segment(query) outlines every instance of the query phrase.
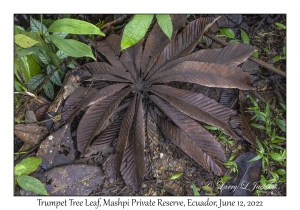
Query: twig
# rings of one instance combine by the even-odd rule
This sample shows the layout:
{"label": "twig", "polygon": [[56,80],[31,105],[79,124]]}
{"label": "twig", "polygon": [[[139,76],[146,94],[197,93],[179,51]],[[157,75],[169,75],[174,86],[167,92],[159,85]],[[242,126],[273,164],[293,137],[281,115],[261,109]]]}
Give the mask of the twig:
{"label": "twig", "polygon": [[113,26],[124,21],[126,18],[127,20],[128,15],[123,15],[119,17],[116,19],[114,19],[114,20],[103,25],[100,29],[103,30],[111,26]]}
{"label": "twig", "polygon": [[[282,76],[286,77],[286,73],[280,70],[275,67],[268,64],[260,60],[253,57],[251,57],[248,59],[259,64],[263,67],[276,73]],[[213,35],[206,32],[205,31],[204,35],[213,40],[224,46],[228,46],[230,44],[226,42],[221,40]]]}

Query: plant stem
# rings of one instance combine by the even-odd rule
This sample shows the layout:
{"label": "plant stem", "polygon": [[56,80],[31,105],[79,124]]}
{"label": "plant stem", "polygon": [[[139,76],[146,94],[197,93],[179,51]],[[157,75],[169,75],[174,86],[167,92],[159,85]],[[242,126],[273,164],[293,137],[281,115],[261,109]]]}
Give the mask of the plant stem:
{"label": "plant stem", "polygon": [[[282,76],[286,77],[286,73],[280,70],[275,67],[268,64],[256,58],[252,57],[251,57],[248,59],[259,64],[263,67],[276,73]],[[206,32],[205,31],[204,35],[209,38],[215,41],[224,46],[228,46],[230,44],[226,42],[219,39],[213,35]]]}

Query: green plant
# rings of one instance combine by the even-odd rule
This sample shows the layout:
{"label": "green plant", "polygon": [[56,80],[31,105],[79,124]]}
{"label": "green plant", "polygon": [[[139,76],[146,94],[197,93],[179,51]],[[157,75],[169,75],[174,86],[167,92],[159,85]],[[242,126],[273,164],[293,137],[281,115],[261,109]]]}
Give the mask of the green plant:
{"label": "green plant", "polygon": [[182,171],[181,173],[174,174],[170,177],[167,179],[171,180],[174,180],[179,178],[183,175]]}
{"label": "green plant", "polygon": [[193,191],[194,196],[200,196],[199,192],[198,192],[197,188],[194,183],[191,185],[191,187]]}
{"label": "green plant", "polygon": [[[275,62],[281,60],[285,60],[286,58],[286,39],[284,39],[282,50],[282,54],[280,55],[275,56],[273,59]],[[286,26],[280,23],[276,22],[275,25],[276,26],[281,29],[284,30],[286,30]]]}
{"label": "green plant", "polygon": [[228,38],[234,38],[235,36],[235,34],[231,29],[227,28],[220,28],[220,33],[221,31],[222,36],[224,36]]}
{"label": "green plant", "polygon": [[50,98],[54,98],[54,84],[60,86],[62,85],[61,80],[65,73],[67,68],[75,69],[75,62],[74,58],[77,58],[86,56],[95,59],[89,46],[78,41],[70,39],[66,39],[69,33],[74,34],[98,34],[104,36],[100,29],[89,23],[83,21],[67,18],[56,20],[48,28],[43,24],[41,15],[41,22],[38,21],[30,17],[30,27],[26,32],[21,26],[15,26],[15,34],[14,39],[16,44],[15,63],[14,67],[15,81],[14,86],[17,91],[34,91],[46,79],[47,75],[50,75],[50,79],[45,82],[43,89],[46,95]]}
{"label": "green plant", "polygon": [[41,158],[29,157],[24,159],[14,167],[15,181],[15,187],[18,183],[19,186],[25,190],[41,195],[48,195],[48,193],[44,185],[37,179],[28,175],[30,174],[36,170],[40,164],[41,164],[42,160]]}
{"label": "green plant", "polygon": [[236,162],[234,161],[235,157],[235,155],[231,155],[231,156],[228,161],[227,161],[222,164],[225,165],[226,168],[230,169],[230,173],[238,173],[238,168]]}
{"label": "green plant", "polygon": [[[261,141],[256,138],[257,148],[257,156],[250,160],[249,162],[254,161],[261,159],[262,161],[262,170],[264,174],[261,177],[260,183],[262,189],[256,190],[255,194],[259,195],[270,188],[274,188],[275,184],[279,182],[284,183],[286,182],[286,175],[285,171],[286,163],[286,149],[280,146],[285,142],[286,138],[282,136],[278,136],[277,133],[279,130],[282,134],[286,132],[286,125],[285,121],[282,116],[286,109],[286,106],[280,102],[281,109],[277,109],[272,112],[268,103],[262,112],[257,102],[249,95],[248,98],[250,99],[252,106],[248,108],[249,112],[253,114],[252,120],[254,120],[258,123],[251,123],[252,126],[261,130],[265,131],[266,135],[266,139]],[[266,177],[267,174],[271,174],[272,178],[268,180]]]}
{"label": "green plant", "polygon": [[218,131],[219,133],[216,135],[214,135],[215,138],[220,140],[221,143],[224,144],[225,147],[227,147],[233,144],[234,142],[234,140],[228,135],[226,131],[220,129],[214,126],[203,125],[205,126],[202,126],[208,130],[214,131]]}
{"label": "green plant", "polygon": [[[154,17],[153,13],[148,15],[144,14],[140,14],[138,15],[134,15],[131,21],[126,25],[122,36],[121,45],[121,51],[130,47],[134,45],[140,41],[145,35],[151,24]],[[173,29],[173,27],[170,15],[156,14],[155,16],[159,26],[166,36],[167,36],[170,40],[172,35]]]}

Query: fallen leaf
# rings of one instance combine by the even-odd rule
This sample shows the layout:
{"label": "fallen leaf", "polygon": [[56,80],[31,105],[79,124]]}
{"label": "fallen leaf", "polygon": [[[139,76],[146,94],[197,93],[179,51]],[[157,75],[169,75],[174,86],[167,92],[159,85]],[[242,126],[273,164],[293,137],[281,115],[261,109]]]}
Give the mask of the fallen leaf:
{"label": "fallen leaf", "polygon": [[262,164],[261,159],[251,162],[247,162],[250,160],[254,157],[256,156],[256,154],[252,152],[247,152],[238,157],[235,161],[238,167],[238,172],[230,172],[229,168],[225,175],[225,176],[229,176],[232,177],[220,186],[220,195],[223,196],[248,196],[252,195],[256,188],[258,187],[262,169]]}
{"label": "fallen leaf", "polygon": [[39,126],[35,124],[18,124],[14,126],[14,132],[16,136],[25,142],[34,146],[35,145],[39,143],[47,134],[48,133],[48,129],[47,128],[43,126]]}
{"label": "fallen leaf", "polygon": [[78,164],[70,165],[56,167],[46,172],[43,174],[47,177],[46,188],[50,195],[71,196],[87,196],[95,189],[96,185],[101,185],[105,177],[100,167],[88,165]]}
{"label": "fallen leaf", "polygon": [[66,125],[61,128],[50,135],[44,140],[40,146],[36,156],[42,158],[42,164],[41,164],[44,170],[47,170],[56,166],[68,164],[72,163],[75,159],[75,153],[69,125]]}

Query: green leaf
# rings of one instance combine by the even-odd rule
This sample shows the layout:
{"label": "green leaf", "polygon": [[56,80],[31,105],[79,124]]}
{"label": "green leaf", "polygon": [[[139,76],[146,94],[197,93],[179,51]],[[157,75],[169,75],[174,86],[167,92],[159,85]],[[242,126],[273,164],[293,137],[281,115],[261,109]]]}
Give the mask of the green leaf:
{"label": "green leaf", "polygon": [[159,25],[162,30],[171,41],[171,37],[173,32],[173,27],[170,15],[156,14],[156,18]]}
{"label": "green leaf", "polygon": [[74,61],[72,61],[66,66],[72,69],[76,69],[76,62]]}
{"label": "green leaf", "polygon": [[47,81],[45,85],[43,87],[44,92],[47,96],[48,97],[51,99],[55,98],[54,97],[54,88],[53,84],[49,81]]}
{"label": "green leaf", "polygon": [[64,38],[70,33],[62,32],[55,32],[52,34],[55,34],[61,36],[63,38]]}
{"label": "green leaf", "polygon": [[169,179],[169,180],[173,180],[177,179],[183,175],[183,173],[179,173],[172,175]]}
{"label": "green leaf", "polygon": [[258,160],[262,158],[262,156],[261,155],[257,155],[257,156],[248,161],[249,162],[253,162]]}
{"label": "green leaf", "polygon": [[279,169],[274,172],[277,173],[278,175],[282,175],[281,176],[286,174],[286,173],[285,169]]}
{"label": "green leaf", "polygon": [[258,139],[255,139],[256,142],[258,147],[263,154],[264,152],[265,151],[263,147]]}
{"label": "green leaf", "polygon": [[39,58],[42,62],[43,63],[47,65],[51,63],[51,60],[48,55],[44,52],[39,52],[41,53],[37,53],[37,54]]}
{"label": "green leaf", "polygon": [[206,186],[202,186],[202,189],[207,192],[212,192],[214,190],[210,187]]}
{"label": "green leaf", "polygon": [[275,62],[281,60],[281,56],[275,56],[273,59]]}
{"label": "green leaf", "polygon": [[145,35],[152,21],[154,15],[149,15],[141,14],[139,15],[134,15],[134,16],[130,22],[126,25],[124,30],[123,33],[121,41],[121,51],[134,45],[140,41]]}
{"label": "green leaf", "polygon": [[23,48],[27,48],[31,47],[36,44],[38,43],[38,42],[25,35],[21,34],[18,34],[14,36],[15,43]]}
{"label": "green leaf", "polygon": [[277,118],[275,118],[275,123],[278,124],[276,125],[280,127],[282,131],[286,132],[286,124],[284,120],[281,120]]}
{"label": "green leaf", "polygon": [[246,96],[250,99],[252,104],[256,107],[258,107],[258,106],[257,102],[253,99],[251,95]]}
{"label": "green leaf", "polygon": [[263,50],[267,53],[269,53],[269,49],[267,48],[263,48]]}
{"label": "green leaf", "polygon": [[199,192],[198,192],[196,187],[195,184],[192,184],[191,187],[193,191],[194,196],[200,196]]}
{"label": "green leaf", "polygon": [[286,121],[284,120],[280,120],[282,119],[275,118],[275,121],[283,126],[286,126]]}
{"label": "green leaf", "polygon": [[24,28],[18,25],[14,25],[14,35],[21,34],[25,31]]}
{"label": "green leaf", "polygon": [[218,128],[213,126],[204,125],[202,126],[209,130],[218,130]]}
{"label": "green leaf", "polygon": [[68,39],[64,39],[61,37],[57,35],[50,35],[49,38],[58,48],[60,50],[67,55],[77,58],[80,57],[84,57],[84,56],[92,58],[95,60],[96,60],[93,54],[92,53],[91,48],[85,44],[82,43],[75,40]]}
{"label": "green leaf", "polygon": [[241,29],[241,38],[243,42],[244,43],[249,44],[250,42],[250,40],[246,32]]}
{"label": "green leaf", "polygon": [[232,39],[234,40],[231,40],[227,43],[231,44],[234,44],[240,42],[240,40],[236,39]]}
{"label": "green leaf", "polygon": [[278,179],[279,180],[278,174],[274,172],[270,171],[271,174],[275,180],[274,179],[275,183]]}
{"label": "green leaf", "polygon": [[38,53],[42,51],[45,51],[45,47],[41,46],[35,46],[33,47],[27,48],[25,49],[17,50],[17,53],[18,57],[22,57],[28,55]]}
{"label": "green leaf", "polygon": [[29,88],[31,91],[35,90],[38,86],[39,85],[42,83],[45,78],[45,75],[43,74],[39,74],[34,76],[28,81]]}
{"label": "green leaf", "polygon": [[61,19],[57,20],[51,24],[48,30],[50,32],[62,32],[74,34],[95,34],[103,36],[105,36],[105,35],[99,28],[92,24],[87,22],[75,19],[65,18],[63,19]]}
{"label": "green leaf", "polygon": [[231,179],[231,177],[226,175],[222,177],[220,181],[223,183],[224,183],[230,179]]}
{"label": "green leaf", "polygon": [[278,28],[285,29],[286,29],[286,26],[280,23],[276,22],[275,24]]}
{"label": "green leaf", "polygon": [[17,181],[21,188],[23,188],[25,190],[32,192],[36,194],[43,195],[48,195],[48,193],[44,185],[37,179],[33,177],[25,175],[21,176],[20,175],[17,179]]}
{"label": "green leaf", "polygon": [[265,114],[268,119],[270,116],[269,117],[270,113],[270,106],[268,102],[265,109]]}
{"label": "green leaf", "polygon": [[281,162],[283,160],[281,154],[273,152],[270,152],[269,154],[271,158],[275,160],[276,161]]}
{"label": "green leaf", "polygon": [[36,32],[43,35],[44,36],[48,36],[49,34],[45,25],[40,23],[40,22],[34,19],[30,16],[30,27],[32,32]]}
{"label": "green leaf", "polygon": [[18,176],[25,175],[27,175],[35,171],[42,162],[42,160],[41,158],[29,157],[24,159],[14,167],[14,174]]}
{"label": "green leaf", "polygon": [[282,49],[284,57],[286,56],[286,47],[284,45]]}
{"label": "green leaf", "polygon": [[27,88],[22,84],[17,81],[14,81],[14,86],[16,91],[20,92],[25,91],[27,91]]}
{"label": "green leaf", "polygon": [[259,54],[258,50],[257,52],[256,50],[252,55],[253,57],[258,58]]}
{"label": "green leaf", "polygon": [[254,127],[259,129],[263,130],[267,129],[263,126],[258,124],[252,123],[250,125]]}
{"label": "green leaf", "polygon": [[[59,74],[57,70],[56,70],[50,78],[51,81],[55,84],[59,86],[62,86],[61,80]],[[56,69],[56,67],[54,65],[50,64],[51,65],[47,65],[46,70],[47,70],[47,74],[50,74],[52,70]]]}
{"label": "green leaf", "polygon": [[56,54],[60,60],[62,60],[68,57],[69,56],[65,54],[60,50],[59,49],[56,53]]}
{"label": "green leaf", "polygon": [[235,36],[234,32],[232,30],[228,28],[220,28],[220,32],[223,33],[221,34],[229,38],[234,38]]}

